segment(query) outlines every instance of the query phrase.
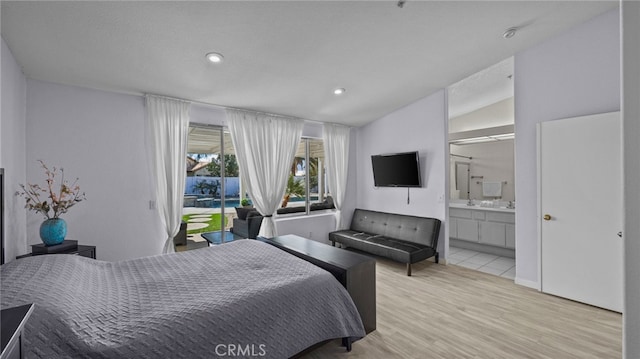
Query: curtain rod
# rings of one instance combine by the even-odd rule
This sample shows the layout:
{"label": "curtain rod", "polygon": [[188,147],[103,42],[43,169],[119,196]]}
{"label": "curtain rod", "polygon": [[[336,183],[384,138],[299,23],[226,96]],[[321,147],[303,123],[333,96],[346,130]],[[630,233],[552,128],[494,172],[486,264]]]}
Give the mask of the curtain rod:
{"label": "curtain rod", "polygon": [[[172,100],[177,101],[192,103],[193,101],[177,98],[167,96],[151,94],[145,93],[144,96],[146,98],[148,96],[159,98]],[[146,107],[146,102],[145,105]]]}
{"label": "curtain rod", "polygon": [[[142,97],[146,97],[147,95],[156,97],[163,98],[180,101],[189,102],[195,104],[226,109],[236,110],[240,111],[251,112],[277,117],[289,118],[298,119],[306,122],[310,122],[318,124],[324,124],[325,122],[298,117],[285,115],[254,110],[221,105],[217,104],[207,103],[201,101],[189,100],[171,97],[167,96],[144,93]],[[353,128],[353,126],[349,126],[341,124],[336,125],[341,125],[346,127]],[[335,122],[330,124],[336,124]]]}
{"label": "curtain rod", "polygon": [[[229,109],[248,112],[252,112],[262,114],[278,117],[291,118],[299,119],[306,122],[310,122],[320,124],[324,124],[325,122],[298,117],[292,116],[273,113],[249,109],[226,106],[215,104],[193,101],[196,103],[202,105],[210,106],[225,109]],[[346,127],[351,127],[350,125]]]}
{"label": "curtain rod", "polygon": [[460,155],[450,153],[450,156],[454,156],[459,157],[466,158],[470,160],[472,160],[472,157]]}
{"label": "curtain rod", "polygon": [[342,124],[330,122],[324,122],[316,120],[312,120],[304,118],[291,116],[260,111],[249,109],[240,108],[215,104],[208,103],[197,101],[190,101],[193,103],[206,106],[215,107],[223,109],[229,109],[255,113],[264,114],[272,116],[289,118],[293,118],[302,120],[306,122],[310,122],[318,124],[323,124],[327,123],[331,124],[344,126],[350,128],[354,127]]}
{"label": "curtain rod", "polygon": [[253,110],[226,106],[220,106],[225,109],[230,110],[234,110],[242,112],[247,112],[265,115],[276,117],[286,118],[291,119],[295,119],[300,120],[307,121],[307,119],[291,116],[260,111]]}

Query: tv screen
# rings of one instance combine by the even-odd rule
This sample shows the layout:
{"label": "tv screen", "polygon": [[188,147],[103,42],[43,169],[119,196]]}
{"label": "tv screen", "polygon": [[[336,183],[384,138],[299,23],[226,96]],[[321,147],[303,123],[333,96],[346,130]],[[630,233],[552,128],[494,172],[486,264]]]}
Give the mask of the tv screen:
{"label": "tv screen", "polygon": [[413,152],[399,153],[394,154],[372,155],[372,163],[374,179],[374,185],[377,187],[421,187],[421,180],[419,162],[419,156],[417,151]]}

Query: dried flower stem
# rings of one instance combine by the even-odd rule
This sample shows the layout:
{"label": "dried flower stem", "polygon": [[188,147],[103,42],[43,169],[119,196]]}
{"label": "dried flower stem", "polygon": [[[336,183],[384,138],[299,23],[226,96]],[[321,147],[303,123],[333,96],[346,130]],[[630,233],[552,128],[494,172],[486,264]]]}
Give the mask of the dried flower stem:
{"label": "dried flower stem", "polygon": [[[70,188],[64,178],[64,169],[60,167],[60,172],[62,177],[58,192],[54,191],[55,176],[59,172],[55,166],[51,171],[41,159],[40,163],[46,175],[47,189],[35,184],[20,185],[22,192],[18,191],[16,195],[24,197],[26,202],[25,208],[43,214],[47,219],[54,218],[59,218],[60,215],[65,213],[74,205],[86,199],[85,193],[80,193],[80,187],[77,185],[78,177],[74,182]],[[48,194],[49,201],[41,199],[40,194]]]}

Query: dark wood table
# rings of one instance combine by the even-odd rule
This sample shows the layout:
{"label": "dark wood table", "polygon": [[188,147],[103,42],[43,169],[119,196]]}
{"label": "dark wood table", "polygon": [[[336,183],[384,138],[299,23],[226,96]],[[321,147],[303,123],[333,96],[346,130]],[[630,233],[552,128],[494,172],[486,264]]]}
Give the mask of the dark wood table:
{"label": "dark wood table", "polygon": [[258,239],[288,252],[328,271],[346,288],[358,310],[367,334],[376,329],[376,281],[375,262],[373,258],[295,235],[284,235],[268,239],[262,237]]}
{"label": "dark wood table", "polygon": [[5,309],[0,312],[0,332],[1,350],[0,359],[24,358],[24,353],[23,340],[22,335],[24,327],[33,310],[34,304],[28,304],[21,306]]}
{"label": "dark wood table", "polygon": [[228,242],[231,242],[237,239],[243,239],[243,237],[235,234],[229,231],[215,231],[213,232],[209,232],[201,233],[201,236],[207,240],[209,246],[212,245],[217,245]]}

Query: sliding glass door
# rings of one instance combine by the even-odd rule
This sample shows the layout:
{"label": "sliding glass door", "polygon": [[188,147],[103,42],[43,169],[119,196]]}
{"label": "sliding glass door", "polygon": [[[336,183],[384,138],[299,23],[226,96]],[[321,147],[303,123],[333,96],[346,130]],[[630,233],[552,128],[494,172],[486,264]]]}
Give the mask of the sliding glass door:
{"label": "sliding glass door", "polygon": [[242,187],[240,181],[239,169],[229,134],[224,128],[217,126],[190,125],[188,141],[187,176],[185,188],[185,199],[183,213],[183,219],[187,221],[187,233],[190,240],[196,242],[202,242],[214,238],[224,242],[224,231],[228,231],[233,224],[233,219],[236,215],[235,207],[240,206]]}

